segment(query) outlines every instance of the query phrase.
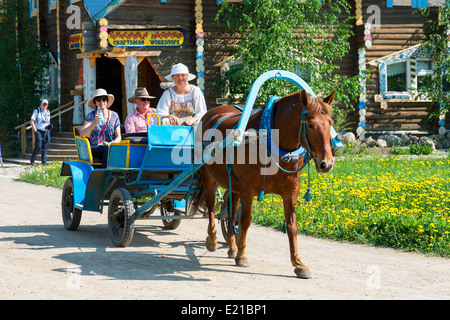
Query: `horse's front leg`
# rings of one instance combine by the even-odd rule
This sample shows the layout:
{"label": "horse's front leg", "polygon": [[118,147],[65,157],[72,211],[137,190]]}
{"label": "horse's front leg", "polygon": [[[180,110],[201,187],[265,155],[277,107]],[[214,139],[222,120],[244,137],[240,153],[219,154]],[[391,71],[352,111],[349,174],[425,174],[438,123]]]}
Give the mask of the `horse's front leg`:
{"label": "horse's front leg", "polygon": [[[228,208],[227,212],[228,216],[227,223],[228,223],[227,236],[227,244],[229,248],[228,253],[228,257],[231,258],[236,258],[238,249],[236,245],[236,235],[233,231],[233,227],[236,223],[236,214],[239,207],[239,203],[240,197],[238,193],[233,193],[232,195],[231,216],[230,214],[230,210],[229,197],[227,197],[225,201],[228,201],[227,208]],[[238,219],[240,218],[239,216]]]}
{"label": "horse's front leg", "polygon": [[308,267],[301,261],[300,256],[298,252],[297,233],[296,214],[296,202],[297,196],[293,195],[290,195],[283,197],[284,209],[284,213],[287,226],[287,231],[289,242],[291,261],[292,265],[295,267],[294,272],[296,273],[297,277],[306,279],[312,277]]}
{"label": "horse's front leg", "polygon": [[252,195],[244,196],[241,191],[241,205],[242,213],[240,219],[240,234],[239,239],[237,244],[238,250],[235,260],[236,266],[247,267],[248,263],[247,257],[245,252],[246,244],[247,231],[251,224],[252,220],[251,212],[252,200]]}
{"label": "horse's front leg", "polygon": [[203,187],[205,191],[205,201],[207,209],[208,221],[209,219],[207,233],[208,235],[206,239],[206,246],[208,251],[215,251],[217,246],[218,241],[217,236],[217,229],[215,223],[214,209],[215,201],[216,189],[216,185],[214,181],[209,175],[204,175]]}

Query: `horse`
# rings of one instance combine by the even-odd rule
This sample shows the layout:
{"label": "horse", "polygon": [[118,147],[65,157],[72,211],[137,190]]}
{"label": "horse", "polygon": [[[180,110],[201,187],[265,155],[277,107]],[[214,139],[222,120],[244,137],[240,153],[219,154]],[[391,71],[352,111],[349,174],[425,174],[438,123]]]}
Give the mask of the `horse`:
{"label": "horse", "polygon": [[[298,251],[296,215],[295,211],[300,188],[300,175],[303,167],[309,159],[313,159],[318,173],[329,173],[334,165],[330,136],[330,129],[332,125],[330,105],[334,99],[335,92],[323,99],[312,96],[304,90],[281,97],[274,102],[270,123],[272,132],[278,132],[279,147],[272,143],[258,144],[258,152],[262,152],[268,157],[274,154],[277,147],[286,154],[295,153],[295,150],[304,150],[304,155],[287,161],[280,160],[275,174],[264,174],[268,162],[250,163],[250,144],[242,144],[234,148],[231,158],[229,153],[223,152],[223,161],[211,161],[199,168],[199,190],[192,198],[192,210],[195,211],[206,204],[208,222],[206,246],[209,251],[215,251],[218,242],[216,234],[217,230],[213,213],[217,187],[220,186],[231,191],[231,212],[227,234],[228,256],[234,258],[237,266],[248,266],[246,251],[246,238],[248,229],[252,221],[251,210],[253,198],[259,194],[277,193],[282,198],[289,242],[291,263],[298,278],[310,278],[311,274],[308,267],[301,261]],[[218,130],[222,135],[215,135],[225,137],[239,120],[240,110],[235,106],[226,105],[210,109],[201,119],[201,129],[197,131],[196,139],[204,139],[211,134],[211,130]],[[247,126],[248,130],[261,131],[261,121],[267,106],[251,113]],[[242,212],[239,222],[240,235],[237,245],[233,224],[240,200]],[[264,139],[261,135],[256,139]],[[230,165],[230,159],[234,162]]]}

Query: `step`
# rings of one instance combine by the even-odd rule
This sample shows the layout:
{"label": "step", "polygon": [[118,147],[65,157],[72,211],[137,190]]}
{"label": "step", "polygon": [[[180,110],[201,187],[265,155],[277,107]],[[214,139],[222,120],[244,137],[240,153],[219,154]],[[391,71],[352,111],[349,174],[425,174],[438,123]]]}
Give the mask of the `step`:
{"label": "step", "polygon": [[[52,135],[47,154],[47,161],[55,161],[74,160],[78,158],[77,153],[75,141],[74,137],[73,132],[52,132]],[[25,158],[30,159],[31,157],[31,152],[25,154]],[[41,157],[40,151],[36,158],[36,159],[40,161]]]}
{"label": "step", "polygon": [[50,155],[54,155],[71,156],[77,156],[77,150],[75,149],[55,149],[49,148],[47,154]]}
{"label": "step", "polygon": [[60,143],[75,144],[75,140],[72,136],[72,138],[66,137],[51,137],[51,143]]}
{"label": "step", "polygon": [[[76,154],[75,156],[65,155],[67,156],[61,155],[55,155],[47,154],[47,161],[51,162],[52,161],[65,161],[76,160],[77,158]],[[25,155],[25,159],[30,159],[31,157],[31,153],[26,153]],[[38,161],[41,161],[41,154],[39,153],[36,157],[37,162]]]}
{"label": "step", "polygon": [[76,147],[75,143],[71,144],[63,143],[55,143],[51,142],[50,144],[50,148],[55,149],[69,149],[73,150],[77,148]]}
{"label": "step", "polygon": [[72,131],[68,131],[66,132],[58,132],[52,133],[52,136],[55,137],[64,137],[71,138],[73,139],[74,137],[74,133]]}

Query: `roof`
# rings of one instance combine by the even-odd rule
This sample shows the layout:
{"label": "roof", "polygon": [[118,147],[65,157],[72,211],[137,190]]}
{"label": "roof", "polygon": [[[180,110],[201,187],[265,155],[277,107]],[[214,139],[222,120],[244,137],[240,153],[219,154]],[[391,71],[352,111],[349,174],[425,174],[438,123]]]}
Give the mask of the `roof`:
{"label": "roof", "polygon": [[410,58],[414,58],[427,57],[429,53],[427,48],[422,44],[418,44],[407,48],[390,54],[367,62],[370,65],[375,67],[387,62],[391,62],[398,61]]}
{"label": "roof", "polygon": [[98,19],[103,18],[114,11],[123,4],[127,0],[85,0],[84,3],[86,9],[92,21],[95,23]]}

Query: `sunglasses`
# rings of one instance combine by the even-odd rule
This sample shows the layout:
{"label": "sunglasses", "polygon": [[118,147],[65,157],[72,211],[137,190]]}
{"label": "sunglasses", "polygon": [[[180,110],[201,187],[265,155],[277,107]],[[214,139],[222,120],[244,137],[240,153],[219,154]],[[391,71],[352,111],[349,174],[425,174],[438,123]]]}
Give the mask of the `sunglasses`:
{"label": "sunglasses", "polygon": [[149,101],[152,99],[148,98],[138,98],[142,101]]}
{"label": "sunglasses", "polygon": [[95,97],[95,102],[99,102],[102,101],[107,102],[108,101],[108,97],[97,97],[96,99]]}

